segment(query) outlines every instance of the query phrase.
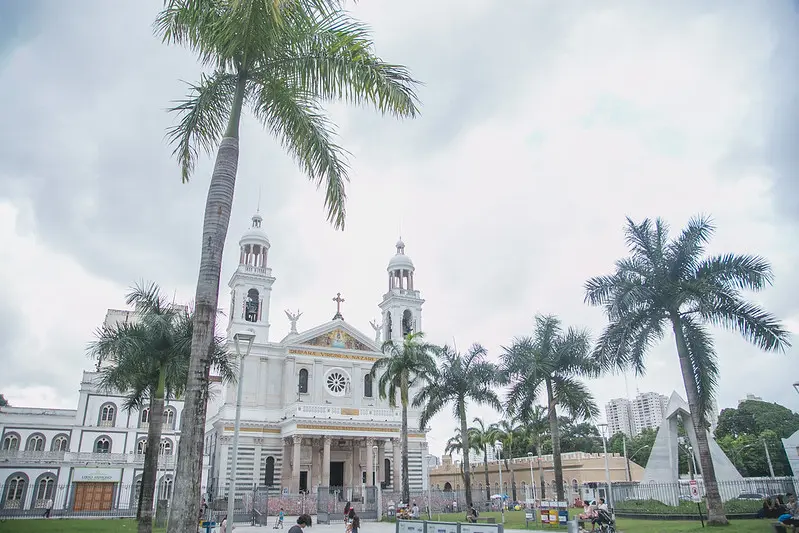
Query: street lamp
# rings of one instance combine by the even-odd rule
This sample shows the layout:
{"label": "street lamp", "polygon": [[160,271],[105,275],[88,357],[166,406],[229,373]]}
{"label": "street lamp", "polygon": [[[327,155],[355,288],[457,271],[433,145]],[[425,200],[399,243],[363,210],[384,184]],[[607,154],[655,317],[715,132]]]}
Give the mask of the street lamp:
{"label": "street lamp", "polygon": [[534,500],[536,499],[535,494],[535,484],[533,470],[533,453],[528,451],[527,455],[529,459],[530,463],[531,486],[531,494],[532,498],[530,498]]}
{"label": "street lamp", "polygon": [[[234,429],[231,468],[229,476],[229,484],[227,508],[228,524],[233,524],[234,520],[235,490],[235,481],[237,466],[238,444],[239,438],[241,409],[243,390],[243,362],[245,357],[249,355],[253,343],[255,338],[255,333],[248,331],[243,331],[234,334],[234,345],[239,364],[237,386],[237,394]],[[246,343],[246,350],[244,355],[241,354],[240,343],[242,342]]]}
{"label": "street lamp", "polygon": [[606,432],[608,427],[606,423],[601,423],[596,426],[600,429],[602,437],[604,458],[605,464],[605,469],[606,481],[608,493],[608,504],[611,509],[613,508],[613,498],[611,481],[610,477],[609,462],[607,450],[607,445]]}
{"label": "street lamp", "polygon": [[497,454],[498,460],[499,481],[500,487],[499,493],[500,497],[501,519],[503,524],[505,523],[504,502],[504,487],[502,481],[502,462],[501,455],[503,447],[501,441],[496,440],[494,444],[495,450]]}
{"label": "street lamp", "polygon": [[797,393],[799,393],[799,381],[798,381],[794,383],[793,382],[793,386]]}

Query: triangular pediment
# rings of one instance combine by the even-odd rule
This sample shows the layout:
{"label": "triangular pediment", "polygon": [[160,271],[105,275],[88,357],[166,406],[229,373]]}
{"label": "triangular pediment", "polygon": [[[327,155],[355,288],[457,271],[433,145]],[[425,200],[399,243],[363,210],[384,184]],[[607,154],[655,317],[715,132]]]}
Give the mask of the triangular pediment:
{"label": "triangular pediment", "polygon": [[373,352],[380,352],[375,343],[355,328],[342,320],[335,320],[299,334],[289,341],[293,345],[313,346],[319,348]]}

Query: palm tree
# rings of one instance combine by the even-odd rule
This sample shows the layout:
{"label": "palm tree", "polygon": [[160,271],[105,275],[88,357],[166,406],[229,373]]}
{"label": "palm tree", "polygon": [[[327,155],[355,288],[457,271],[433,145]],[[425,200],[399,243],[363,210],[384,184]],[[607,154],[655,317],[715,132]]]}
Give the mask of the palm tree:
{"label": "palm tree", "polygon": [[488,449],[493,446],[497,436],[496,432],[489,426],[487,426],[481,418],[477,417],[472,420],[477,426],[473,426],[474,432],[474,440],[477,446],[477,451],[483,454],[484,475],[485,479],[486,501],[491,502],[491,493],[488,463]]}
{"label": "palm tree", "polygon": [[[515,470],[511,469],[509,459],[512,459],[513,453],[514,442],[520,438],[524,430],[523,425],[517,425],[513,419],[501,419],[498,423],[492,424],[489,428],[502,444],[502,450],[496,460],[502,461],[504,455],[504,462],[506,469],[511,475],[511,481],[512,499],[516,501],[516,489]],[[500,487],[500,493],[504,499],[505,493],[504,487]]]}
{"label": "palm tree", "polygon": [[543,440],[549,431],[549,425],[547,413],[545,408],[539,405],[535,405],[530,409],[525,411],[520,414],[520,419],[525,437],[529,440],[531,447],[535,449],[535,452],[539,459],[538,462],[540,482],[540,499],[543,499],[545,495],[545,481],[543,469],[540,460],[542,453],[542,448]]}
{"label": "palm tree", "polygon": [[324,187],[327,217],[338,230],[344,226],[347,171],[344,151],[334,140],[335,127],[325,114],[321,101],[342,100],[356,104],[372,104],[380,113],[403,117],[416,117],[418,101],[414,91],[416,84],[405,67],[389,64],[376,57],[368,28],[342,11],[342,0],[169,0],[155,22],[156,31],[166,43],[188,46],[209,70],[172,111],[179,113],[179,123],[167,133],[182,168],[183,181],[189,180],[200,152],[217,151],[205,209],[199,275],[196,292],[195,335],[181,427],[180,455],[185,459],[179,462],[170,533],[193,529],[199,505],[202,448],[206,405],[203,393],[209,374],[208,355],[215,329],[222,256],[231,212],[239,155],[239,126],[245,106],[272,132],[313,182]]}
{"label": "palm tree", "polygon": [[402,501],[408,503],[410,499],[408,441],[408,411],[410,390],[412,386],[418,385],[436,372],[433,354],[439,349],[435,346],[424,342],[424,333],[419,332],[406,335],[401,344],[390,340],[383,342],[382,350],[386,357],[376,360],[370,372],[373,380],[381,372],[377,383],[380,398],[389,400],[391,406],[396,408],[398,394],[402,412],[401,435],[401,469]]}
{"label": "palm tree", "polygon": [[560,502],[564,499],[562,463],[560,452],[560,440],[557,411],[559,407],[575,418],[595,418],[600,412],[589,389],[577,378],[582,375],[592,375],[596,373],[596,367],[590,359],[590,344],[587,332],[570,328],[564,333],[559,320],[555,316],[540,316],[536,317],[536,327],[532,337],[523,337],[515,339],[510,347],[503,348],[502,363],[503,372],[510,384],[506,408],[511,416],[529,414],[542,391],[545,395],[552,443],[557,498]]}
{"label": "palm tree", "polygon": [[676,240],[669,240],[667,224],[660,219],[646,219],[638,225],[628,217],[625,234],[630,256],[617,261],[614,274],[592,278],[586,282],[586,301],[592,305],[604,307],[609,320],[596,349],[596,354],[604,368],[621,370],[631,368],[640,375],[645,371],[645,357],[650,347],[664,336],[669,326],[675,337],[678,358],[697,439],[698,451],[706,492],[709,524],[727,524],[719,492],[709,448],[706,416],[719,379],[718,361],[707,324],[720,325],[739,332],[748,340],[765,351],[784,351],[789,345],[788,334],[776,317],[743,298],[741,290],[759,291],[772,283],[773,277],[769,262],[758,256],[729,254],[706,257],[705,248],[715,229],[709,218],[698,217],[691,219]]}
{"label": "palm tree", "polygon": [[422,407],[420,419],[420,428],[424,429],[432,418],[446,407],[451,404],[453,415],[460,424],[460,434],[462,438],[463,472],[467,510],[472,507],[470,453],[478,443],[469,443],[472,435],[468,429],[467,402],[472,402],[501,409],[501,404],[495,390],[498,372],[494,364],[485,360],[486,350],[478,344],[473,344],[465,354],[461,354],[448,346],[443,346],[438,352],[441,364],[426,385],[419,392],[413,400],[414,407]]}
{"label": "palm tree", "polygon": [[[101,388],[125,393],[124,408],[140,410],[149,402],[148,435],[137,514],[139,533],[151,533],[153,506],[165,400],[178,398],[184,392],[189,361],[193,325],[191,315],[183,308],[170,304],[162,295],[158,286],[152,283],[144,286],[138,284],[126,296],[127,305],[135,305],[135,321],[105,325],[97,330],[95,339],[89,346],[89,354],[97,360],[100,373],[99,381]],[[234,371],[220,340],[216,338],[212,346],[211,363],[226,381],[234,381]]]}

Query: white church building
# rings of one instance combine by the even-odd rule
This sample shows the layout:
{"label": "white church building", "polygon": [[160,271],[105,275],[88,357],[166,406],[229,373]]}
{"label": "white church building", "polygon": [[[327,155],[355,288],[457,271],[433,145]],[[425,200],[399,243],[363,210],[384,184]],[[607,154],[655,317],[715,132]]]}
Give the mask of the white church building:
{"label": "white church building", "polygon": [[[292,331],[280,341],[270,341],[270,296],[275,279],[269,266],[270,243],[257,213],[240,241],[239,265],[230,280],[231,300],[227,340],[230,353],[235,354],[233,335],[246,330],[256,335],[249,354],[243,363],[241,422],[235,489],[237,496],[257,488],[286,494],[313,493],[320,487],[335,487],[348,497],[358,497],[362,488],[379,484],[390,490],[400,490],[400,411],[381,399],[369,373],[374,362],[383,356],[379,346],[388,338],[400,343],[404,334],[421,330],[422,297],[414,285],[414,266],[401,240],[387,267],[388,284],[379,304],[382,324],[371,323],[374,333],[368,336],[344,320],[341,294],[336,295],[337,312],[330,322],[298,332],[299,313],[288,314]],[[0,407],[0,513],[40,512],[52,501],[54,509],[93,513],[100,511],[125,515],[135,513],[147,435],[148,410],[123,410],[124,395],[99,389],[95,370],[83,372],[76,410],[17,407]],[[222,389],[208,408],[202,490],[215,499],[228,495],[237,384]],[[157,481],[159,499],[171,498],[182,403],[174,400],[166,406]],[[412,492],[424,489],[423,464],[427,449],[425,432],[418,430],[418,411],[409,407],[409,479]],[[109,309],[106,323],[136,319],[134,311]]]}
{"label": "white church building", "polygon": [[[292,331],[279,342],[270,341],[270,298],[275,279],[269,266],[270,242],[261,227],[261,216],[254,215],[251,229],[241,237],[239,266],[230,279],[231,305],[227,334],[231,353],[234,349],[232,338],[236,332],[249,331],[256,335],[251,351],[244,361],[240,438],[235,491],[239,493],[258,487],[285,493],[315,492],[319,486],[341,488],[349,496],[377,483],[391,490],[400,486],[400,408],[392,408],[386,400],[381,400],[370,373],[373,363],[383,356],[380,349],[383,339],[401,342],[404,334],[421,330],[423,298],[414,286],[414,266],[401,240],[387,266],[387,286],[379,305],[383,323],[371,323],[374,333],[368,336],[343,319],[341,294],[336,295],[337,310],[331,321],[298,332],[298,314],[288,313]],[[210,456],[208,492],[214,496],[228,493],[237,390],[235,385],[225,388],[224,402],[216,413],[209,412],[205,448]],[[426,448],[425,433],[418,430],[418,411],[409,407],[409,480],[412,490],[423,490],[422,463]]]}

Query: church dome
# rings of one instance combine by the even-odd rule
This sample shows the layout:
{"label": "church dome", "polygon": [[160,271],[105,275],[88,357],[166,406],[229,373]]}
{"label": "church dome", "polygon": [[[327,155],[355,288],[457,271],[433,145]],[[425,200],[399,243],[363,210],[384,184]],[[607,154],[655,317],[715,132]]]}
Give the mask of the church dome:
{"label": "church dome", "polygon": [[404,253],[405,245],[401,239],[397,241],[396,246],[397,251],[395,256],[392,257],[388,264],[387,271],[403,270],[414,271],[415,269],[411,258]]}
{"label": "church dome", "polygon": [[262,228],[262,217],[257,212],[252,218],[252,227],[243,234],[239,242],[240,246],[248,244],[254,244],[261,245],[268,249],[270,246],[270,242],[266,233]]}

